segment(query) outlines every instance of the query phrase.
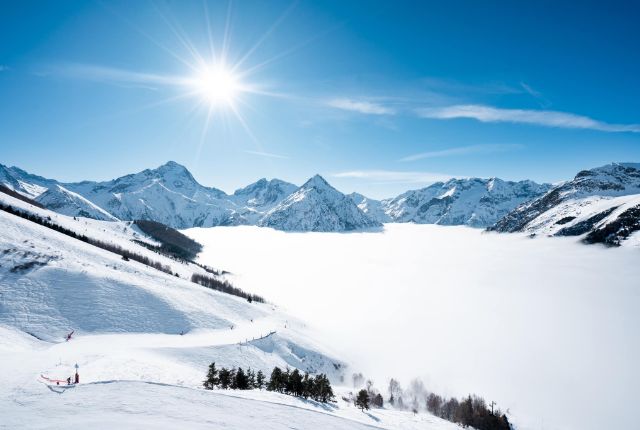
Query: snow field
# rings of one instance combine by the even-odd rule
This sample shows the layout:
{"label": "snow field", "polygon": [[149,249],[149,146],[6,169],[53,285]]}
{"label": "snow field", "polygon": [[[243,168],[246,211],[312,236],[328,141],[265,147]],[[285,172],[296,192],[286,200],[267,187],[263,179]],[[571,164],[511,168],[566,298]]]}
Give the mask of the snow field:
{"label": "snow field", "polygon": [[[253,227],[186,229],[186,233],[206,246],[199,259],[205,263],[214,261],[232,272],[234,284],[267,297],[276,297],[285,310],[306,320],[318,339],[340,351],[340,356],[373,380],[377,389],[384,390],[389,377],[399,378],[406,388],[411,378],[421,377],[428,389],[446,395],[464,396],[471,392],[496,401],[503,411],[508,409],[521,429],[560,428],[571,429],[633,428],[635,420],[626,413],[640,380],[637,363],[640,358],[640,342],[635,329],[640,326],[640,267],[636,249],[580,245],[577,238],[528,238],[523,234],[500,235],[463,227],[404,224],[386,224],[383,233],[288,233]],[[224,250],[213,245],[223,243]]]}

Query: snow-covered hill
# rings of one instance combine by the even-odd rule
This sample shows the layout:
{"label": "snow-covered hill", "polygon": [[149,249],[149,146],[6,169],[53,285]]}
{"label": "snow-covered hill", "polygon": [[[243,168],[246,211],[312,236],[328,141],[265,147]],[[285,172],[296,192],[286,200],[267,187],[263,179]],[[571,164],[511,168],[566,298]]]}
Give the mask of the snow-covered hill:
{"label": "snow-covered hill", "polygon": [[371,218],[358,208],[352,199],[341,193],[331,186],[320,176],[316,175],[310,179],[292,194],[271,210],[260,220],[259,225],[287,231],[313,231],[317,232],[340,231],[349,231],[361,229],[381,227],[381,223]]}
{"label": "snow-covered hill", "polygon": [[458,225],[466,225],[474,227],[486,227],[492,225],[514,208],[520,204],[540,196],[551,187],[547,184],[538,184],[529,180],[517,182],[505,181],[497,178],[485,179],[473,178],[471,179],[452,179],[446,182],[438,182],[426,188],[409,191],[391,199],[375,201],[355,193],[350,196],[366,214],[370,214],[381,222],[411,222],[423,224]]}
{"label": "snow-covered hill", "polygon": [[[13,214],[0,210],[0,378],[0,428],[58,429],[63,427],[122,428],[205,428],[218,427],[239,430],[254,427],[285,430],[294,426],[311,430],[365,428],[452,430],[458,427],[434,416],[386,409],[363,413],[340,397],[349,390],[339,385],[346,366],[331,350],[313,339],[314,331],[303,322],[271,304],[256,303],[189,283],[189,274],[202,268],[163,257],[132,241],[153,242],[128,222],[71,218],[0,193],[1,204],[39,216],[60,227],[149,256],[171,267],[172,275],[143,265]],[[337,402],[329,405],[266,391],[203,390],[201,385],[208,365],[213,361],[219,366],[259,369],[268,375],[273,366],[327,373],[336,386]],[[41,374],[63,379],[72,374],[77,363],[82,383],[68,390],[49,388],[38,381]],[[72,340],[65,342],[63,336],[75,329]]]}
{"label": "snow-covered hill", "polygon": [[614,163],[604,166],[579,172],[574,179],[556,186],[539,198],[521,205],[497,222],[490,230],[501,232],[525,232],[533,235],[580,236],[588,243],[603,243],[611,245],[634,244],[625,240],[635,231],[640,230],[640,163]]}

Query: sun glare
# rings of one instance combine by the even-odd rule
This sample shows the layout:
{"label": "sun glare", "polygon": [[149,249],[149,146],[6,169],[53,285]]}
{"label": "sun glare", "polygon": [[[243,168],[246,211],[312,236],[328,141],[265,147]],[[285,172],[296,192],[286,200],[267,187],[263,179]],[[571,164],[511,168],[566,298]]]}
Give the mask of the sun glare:
{"label": "sun glare", "polygon": [[194,85],[197,92],[201,94],[211,105],[233,105],[238,95],[241,91],[241,85],[237,77],[229,70],[221,66],[210,66],[203,69],[194,80]]}

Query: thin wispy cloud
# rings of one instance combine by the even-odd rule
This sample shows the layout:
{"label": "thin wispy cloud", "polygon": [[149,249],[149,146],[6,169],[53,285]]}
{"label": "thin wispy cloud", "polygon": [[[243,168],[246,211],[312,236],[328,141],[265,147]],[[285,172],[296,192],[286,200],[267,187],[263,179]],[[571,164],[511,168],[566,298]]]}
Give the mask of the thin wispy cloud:
{"label": "thin wispy cloud", "polygon": [[640,124],[614,124],[596,120],[588,117],[571,113],[547,110],[507,109],[483,105],[456,105],[445,107],[417,109],[418,115],[424,118],[435,119],[450,119],[465,118],[474,119],[482,122],[531,124],[549,127],[577,129],[585,129],[609,132],[640,132]]}
{"label": "thin wispy cloud", "polygon": [[510,151],[524,148],[524,145],[518,144],[485,144],[481,145],[475,145],[450,148],[442,150],[422,152],[404,157],[397,161],[407,162],[425,159],[455,156],[462,156],[474,154],[485,154]]}
{"label": "thin wispy cloud", "polygon": [[524,92],[524,89],[514,85],[510,85],[503,82],[494,82],[468,83],[452,79],[448,79],[436,77],[425,77],[420,80],[421,85],[433,90],[452,96],[468,96],[469,94],[478,95],[499,95],[520,94]]}
{"label": "thin wispy cloud", "polygon": [[290,157],[284,155],[266,152],[262,151],[245,150],[242,152],[249,154],[264,157],[270,158],[285,159],[289,159]]}
{"label": "thin wispy cloud", "polygon": [[455,176],[446,174],[430,172],[412,171],[373,170],[355,170],[335,173],[330,176],[337,178],[344,178],[365,180],[380,183],[405,183],[409,184],[426,183],[430,183],[449,180]]}
{"label": "thin wispy cloud", "polygon": [[95,65],[72,63],[66,63],[49,67],[37,73],[44,76],[54,76],[67,78],[93,81],[107,83],[151,86],[153,85],[164,86],[173,86],[186,85],[190,82],[183,77],[150,73],[140,72],[117,68]]}
{"label": "thin wispy cloud", "polygon": [[551,106],[551,101],[546,98],[543,94],[524,82],[520,82],[520,86],[522,87],[525,92],[535,99],[542,108],[547,108]]}
{"label": "thin wispy cloud", "polygon": [[345,98],[337,98],[328,100],[327,105],[331,107],[343,110],[356,112],[364,114],[375,115],[393,115],[397,112],[392,108],[379,103],[363,100],[357,100]]}

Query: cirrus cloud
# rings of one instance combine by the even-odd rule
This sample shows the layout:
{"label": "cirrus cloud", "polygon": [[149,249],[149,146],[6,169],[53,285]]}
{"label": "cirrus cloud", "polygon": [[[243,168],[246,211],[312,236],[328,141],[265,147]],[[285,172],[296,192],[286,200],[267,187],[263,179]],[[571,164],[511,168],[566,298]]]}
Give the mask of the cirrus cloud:
{"label": "cirrus cloud", "polygon": [[377,115],[393,115],[397,112],[393,108],[377,103],[364,100],[357,100],[345,98],[337,98],[328,101],[327,105],[334,108],[350,111],[366,114]]}
{"label": "cirrus cloud", "polygon": [[434,158],[453,156],[460,156],[474,154],[482,154],[511,151],[524,148],[524,145],[518,144],[484,144],[480,145],[474,145],[450,148],[441,150],[423,152],[407,156],[400,159],[397,161],[405,162]]}
{"label": "cirrus cloud", "polygon": [[503,122],[538,125],[550,127],[577,129],[586,129],[610,132],[640,132],[640,124],[614,124],[601,121],[577,114],[557,111],[545,110],[512,109],[498,108],[490,106],[468,104],[470,105],[459,105],[431,108],[421,108],[416,111],[420,117],[432,119],[449,119],[466,118],[473,119],[483,122],[492,122],[499,123]]}

